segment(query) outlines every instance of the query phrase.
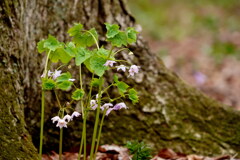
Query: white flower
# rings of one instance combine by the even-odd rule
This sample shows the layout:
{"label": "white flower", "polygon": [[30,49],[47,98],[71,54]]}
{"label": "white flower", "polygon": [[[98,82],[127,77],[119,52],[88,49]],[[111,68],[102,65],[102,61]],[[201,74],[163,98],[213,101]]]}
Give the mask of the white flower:
{"label": "white flower", "polygon": [[76,80],[74,79],[69,79],[69,81],[73,82],[74,81]]}
{"label": "white flower", "polygon": [[117,71],[122,70],[124,73],[126,70],[126,66],[122,65],[118,66],[115,67],[117,67]]}
{"label": "white flower", "polygon": [[134,74],[139,72],[139,68],[141,67],[134,65],[132,65],[129,70],[129,76],[134,76]]}
{"label": "white flower", "polygon": [[114,108],[109,108],[106,113],[106,116],[110,115],[109,114],[113,109]]}
{"label": "white flower", "polygon": [[108,66],[113,67],[114,63],[116,63],[116,62],[111,60],[107,60],[105,64],[104,65],[104,66]]}
{"label": "white flower", "polygon": [[57,124],[56,127],[62,128],[63,127],[67,128],[67,122],[63,119],[59,119]]}
{"label": "white flower", "polygon": [[71,118],[78,117],[82,114],[78,113],[80,112],[74,111],[71,116]]}
{"label": "white flower", "polygon": [[67,122],[70,122],[71,121],[73,117],[67,114],[67,115],[64,116],[63,120],[67,120]]}
{"label": "white flower", "polygon": [[55,70],[53,74],[52,72],[52,76],[54,80],[58,77],[60,76],[62,71],[60,70]]}
{"label": "white flower", "polygon": [[53,73],[53,71],[52,73],[49,69],[48,73],[48,77],[51,77]]}
{"label": "white flower", "polygon": [[101,109],[102,110],[107,109],[111,106],[113,106],[113,104],[111,103],[105,103],[104,105],[100,107]]}
{"label": "white flower", "polygon": [[56,121],[59,121],[60,117],[58,116],[56,116],[50,119],[53,121],[54,124]]}
{"label": "white flower", "polygon": [[112,108],[115,110],[119,110],[123,108],[127,109],[128,108],[125,103],[122,102],[117,104]]}
{"label": "white flower", "polygon": [[90,108],[91,106],[92,110],[95,110],[98,106],[97,102],[96,104],[97,101],[95,100],[91,100],[90,103]]}

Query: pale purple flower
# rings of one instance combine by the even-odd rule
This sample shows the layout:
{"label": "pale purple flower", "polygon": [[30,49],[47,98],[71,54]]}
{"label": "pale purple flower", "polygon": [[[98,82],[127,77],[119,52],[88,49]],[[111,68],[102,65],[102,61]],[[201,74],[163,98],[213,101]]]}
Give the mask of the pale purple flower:
{"label": "pale purple flower", "polygon": [[67,120],[67,122],[70,122],[71,121],[73,117],[67,114],[67,115],[64,116],[63,120]]}
{"label": "pale purple flower", "polygon": [[49,69],[48,73],[48,77],[51,77],[53,73],[53,71],[52,73]]}
{"label": "pale purple flower", "polygon": [[122,65],[118,66],[115,67],[117,67],[117,71],[122,70],[124,73],[126,70],[126,66]]}
{"label": "pale purple flower", "polygon": [[127,109],[128,108],[125,103],[122,102],[117,104],[112,108],[115,110],[119,110],[123,108]]}
{"label": "pale purple flower", "polygon": [[129,70],[129,76],[134,76],[134,74],[139,72],[139,68],[141,67],[134,65],[132,65]]}
{"label": "pale purple flower", "polygon": [[59,119],[57,124],[56,127],[62,128],[63,127],[67,128],[67,122],[63,119]]}
{"label": "pale purple flower", "polygon": [[91,106],[92,110],[95,110],[98,106],[97,102],[96,104],[97,101],[95,100],[91,100],[90,103],[90,108]]}
{"label": "pale purple flower", "polygon": [[193,75],[195,79],[195,81],[198,82],[196,83],[200,85],[205,83],[207,79],[207,76],[201,72],[195,72]]}
{"label": "pale purple flower", "polygon": [[59,121],[60,117],[58,116],[56,116],[50,119],[53,121],[54,124],[56,121]]}
{"label": "pale purple flower", "polygon": [[73,82],[74,81],[76,80],[74,79],[69,79],[69,81]]}
{"label": "pale purple flower", "polygon": [[41,78],[44,78],[44,74],[43,75],[42,73]]}
{"label": "pale purple flower", "polygon": [[71,118],[78,117],[82,114],[78,113],[80,112],[74,111],[71,116]]}
{"label": "pale purple flower", "polygon": [[53,74],[52,72],[52,76],[54,80],[58,77],[60,76],[62,71],[60,70],[55,70]]}
{"label": "pale purple flower", "polygon": [[102,110],[107,109],[111,106],[113,106],[113,104],[111,103],[105,103],[104,105],[100,107],[101,109]]}
{"label": "pale purple flower", "polygon": [[108,66],[113,67],[114,63],[116,63],[116,62],[111,60],[107,60],[105,64],[104,65],[104,66]]}
{"label": "pale purple flower", "polygon": [[108,116],[111,111],[115,109],[111,108],[108,108],[108,110],[106,112],[106,116]]}

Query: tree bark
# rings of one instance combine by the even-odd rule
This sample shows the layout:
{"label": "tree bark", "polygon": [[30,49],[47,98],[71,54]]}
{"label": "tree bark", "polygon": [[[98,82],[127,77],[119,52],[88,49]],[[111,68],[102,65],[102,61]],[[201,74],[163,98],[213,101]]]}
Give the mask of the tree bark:
{"label": "tree bark", "polygon": [[[99,40],[102,40],[106,30],[104,24],[106,22],[119,24],[124,29],[130,26],[135,27],[139,27],[129,12],[123,0],[76,0],[72,1],[62,0],[26,0],[22,1],[12,0],[3,0],[0,6],[0,26],[2,35],[0,41],[0,75],[1,93],[0,106],[0,147],[0,158],[5,159],[15,159],[18,157],[25,159],[32,159],[37,156],[36,151],[31,142],[31,138],[25,128],[27,123],[27,128],[32,136],[34,145],[38,147],[39,140],[40,100],[40,75],[42,74],[44,63],[43,55],[37,54],[36,43],[50,34],[57,36],[60,41],[65,41],[70,38],[65,33],[74,22],[80,22],[87,28],[95,27],[101,36]],[[134,53],[134,58],[128,58],[127,53],[122,52],[119,58],[126,59],[137,65],[141,65],[141,73],[135,78],[127,81],[139,90],[140,94],[140,103],[134,106],[129,104],[130,110],[113,113],[107,117],[106,122],[103,128],[102,143],[113,143],[122,144],[129,140],[144,140],[152,146],[155,150],[168,147],[186,153],[197,153],[208,155],[239,152],[240,142],[240,116],[239,112],[232,110],[226,106],[206,96],[199,91],[185,84],[178,76],[167,69],[162,62],[155,54],[150,52],[141,35],[136,44],[129,46]],[[58,129],[51,123],[50,119],[57,114],[57,103],[52,93],[47,93],[44,139],[44,152],[56,149],[58,144]],[[79,122],[74,122],[74,124],[64,131],[64,135],[65,143],[63,144],[66,150],[79,145],[80,139],[80,127]],[[95,116],[91,115],[88,122],[88,142],[90,140],[94,117]],[[83,79],[88,80],[87,74]],[[107,73],[110,78],[112,73]],[[63,94],[63,98],[68,99]],[[18,152],[12,153],[13,150]]]}

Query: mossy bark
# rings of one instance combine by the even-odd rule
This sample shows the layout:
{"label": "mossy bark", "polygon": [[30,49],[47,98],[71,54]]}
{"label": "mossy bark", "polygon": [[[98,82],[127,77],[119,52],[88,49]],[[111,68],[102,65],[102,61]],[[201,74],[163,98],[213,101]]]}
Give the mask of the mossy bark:
{"label": "mossy bark", "polygon": [[[42,74],[44,63],[44,55],[37,54],[36,47],[36,43],[43,38],[46,38],[49,33],[57,37],[61,41],[65,41],[68,39],[66,32],[71,25],[75,22],[80,22],[87,28],[95,27],[102,36],[105,32],[104,22],[119,24],[123,28],[130,26],[138,28],[133,18],[129,12],[123,0],[90,0],[86,1],[82,0],[67,1],[59,0],[35,0],[15,1],[11,0],[1,2],[0,10],[1,16],[0,22],[1,28],[0,50],[1,56],[1,73],[0,82],[2,85],[0,105],[1,112],[0,120],[3,131],[1,137],[4,141],[0,140],[0,146],[10,146],[14,144],[16,151],[25,152],[26,157],[36,155],[36,151],[31,144],[30,137],[24,128],[23,111],[23,105],[25,108],[25,119],[28,130],[32,135],[34,144],[38,146],[39,139],[40,101],[40,75]],[[128,104],[130,110],[123,110],[113,113],[106,118],[106,122],[103,128],[102,143],[115,143],[122,144],[129,140],[144,140],[150,144],[155,150],[167,147],[187,153],[198,153],[208,155],[239,152],[240,142],[240,116],[239,112],[233,110],[204,95],[200,92],[184,83],[179,77],[167,69],[162,62],[155,54],[150,52],[141,36],[136,43],[129,48],[135,53],[134,58],[129,58],[125,52],[122,52],[119,58],[126,59],[133,63],[141,66],[141,71],[136,78],[127,81],[139,90],[140,103],[134,106]],[[59,130],[51,123],[50,118],[57,114],[57,103],[53,95],[49,91],[46,98],[46,108],[44,140],[44,151],[57,150]],[[64,131],[64,146],[66,150],[74,146],[79,146],[81,125],[76,120],[73,125],[69,125],[68,129]],[[94,117],[90,115],[88,123],[88,139],[90,142]],[[16,157],[19,152],[10,155],[11,147],[4,147],[0,152],[4,151],[7,154],[0,154],[8,156],[12,155]],[[16,144],[11,142],[12,139],[17,139]],[[88,81],[87,74],[83,80]],[[108,73],[108,77],[112,77],[112,73]],[[63,93],[62,97],[68,99]],[[128,77],[124,74],[122,78]],[[22,145],[24,149],[19,148]]]}

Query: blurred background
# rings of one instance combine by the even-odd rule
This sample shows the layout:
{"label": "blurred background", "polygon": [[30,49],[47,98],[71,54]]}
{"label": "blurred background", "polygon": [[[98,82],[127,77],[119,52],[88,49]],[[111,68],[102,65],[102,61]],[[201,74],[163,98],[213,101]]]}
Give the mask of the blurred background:
{"label": "blurred background", "polygon": [[208,95],[218,100],[239,110],[240,110],[240,8],[240,0],[128,0],[127,2],[132,14],[136,19],[137,23],[142,26],[142,34],[149,45],[151,50],[157,54],[164,61],[165,65],[180,76],[184,81],[192,86],[196,87]]}

